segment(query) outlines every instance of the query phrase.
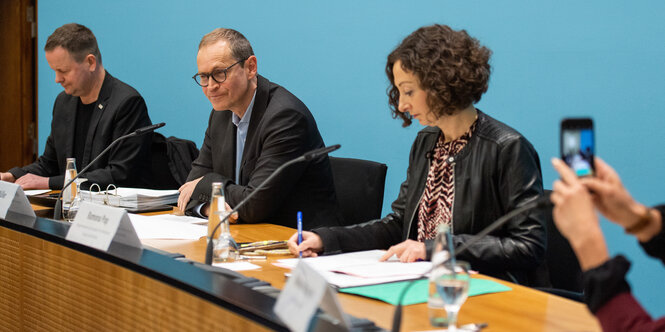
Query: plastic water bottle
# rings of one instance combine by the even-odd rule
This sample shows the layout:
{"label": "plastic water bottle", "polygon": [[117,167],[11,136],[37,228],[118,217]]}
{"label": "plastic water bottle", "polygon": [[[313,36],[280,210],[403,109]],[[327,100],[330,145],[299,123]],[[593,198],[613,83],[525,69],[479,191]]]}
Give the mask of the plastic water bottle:
{"label": "plastic water bottle", "polygon": [[218,182],[214,182],[212,185],[211,199],[210,201],[208,221],[208,235],[211,239],[215,239],[219,236],[221,227],[219,228],[212,234],[213,229],[220,221],[218,212],[220,204],[223,208],[225,204],[222,188],[222,183]]}
{"label": "plastic water bottle", "polygon": [[73,182],[69,187],[65,188],[64,187],[72,178],[76,177],[77,173],[75,158],[67,158],[66,161],[65,175],[64,179],[63,188],[62,198],[63,216],[68,216],[68,212],[72,202],[76,196],[77,190],[76,188],[77,184]]}
{"label": "plastic water bottle", "polygon": [[437,291],[435,280],[440,274],[440,267],[451,257],[450,246],[448,242],[449,236],[449,226],[445,225],[439,225],[436,236],[432,253],[432,271],[429,278],[428,299],[428,315],[431,325],[437,327],[448,327],[448,322],[447,315],[442,298]]}
{"label": "plastic water bottle", "polygon": [[231,236],[230,231],[229,220],[227,219],[223,222],[213,234],[211,234],[213,229],[229,212],[227,210],[223,190],[222,183],[216,181],[212,186],[211,200],[210,204],[208,226],[208,233],[213,241],[213,259],[216,261],[229,261],[232,257],[233,239]]}

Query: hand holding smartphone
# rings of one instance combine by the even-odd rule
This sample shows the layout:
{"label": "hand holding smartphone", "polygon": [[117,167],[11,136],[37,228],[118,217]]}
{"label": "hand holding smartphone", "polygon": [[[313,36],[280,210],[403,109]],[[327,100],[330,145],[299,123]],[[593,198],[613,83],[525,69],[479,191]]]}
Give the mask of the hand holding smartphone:
{"label": "hand holding smartphone", "polygon": [[576,173],[578,177],[593,176],[595,172],[594,166],[595,142],[592,119],[588,118],[566,118],[561,121],[560,143],[561,159]]}

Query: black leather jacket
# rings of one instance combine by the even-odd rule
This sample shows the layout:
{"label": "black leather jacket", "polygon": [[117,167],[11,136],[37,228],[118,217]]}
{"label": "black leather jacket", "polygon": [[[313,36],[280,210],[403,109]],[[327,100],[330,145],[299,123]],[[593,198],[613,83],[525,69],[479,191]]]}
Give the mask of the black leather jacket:
{"label": "black leather jacket", "polygon": [[[453,158],[455,189],[453,207],[453,241],[457,248],[474,234],[478,233],[498,218],[519,206],[534,200],[543,194],[541,169],[538,156],[532,145],[517,131],[479,111],[476,129],[466,146]],[[402,183],[399,195],[392,205],[393,212],[381,219],[346,227],[321,228],[314,230],[323,240],[324,254],[373,249],[386,249],[407,239],[417,239],[417,207],[424,190],[430,163],[428,156],[433,149],[441,132],[439,128],[429,127],[419,132],[411,150],[406,180]],[[530,214],[517,216],[457,257],[470,263],[472,268],[486,274],[521,283],[527,283],[529,274],[543,262],[546,245],[546,230],[543,212],[533,210]],[[432,241],[426,241],[429,257]]]}

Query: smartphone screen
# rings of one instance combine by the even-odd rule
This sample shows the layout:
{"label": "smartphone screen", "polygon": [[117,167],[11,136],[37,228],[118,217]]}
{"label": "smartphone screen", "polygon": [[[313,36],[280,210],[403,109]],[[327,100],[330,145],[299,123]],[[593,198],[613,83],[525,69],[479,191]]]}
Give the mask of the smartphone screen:
{"label": "smartphone screen", "polygon": [[571,118],[562,120],[561,129],[561,157],[568,166],[572,168],[579,177],[588,176],[593,176],[594,172],[594,157],[595,151],[594,142],[593,123],[590,118]]}

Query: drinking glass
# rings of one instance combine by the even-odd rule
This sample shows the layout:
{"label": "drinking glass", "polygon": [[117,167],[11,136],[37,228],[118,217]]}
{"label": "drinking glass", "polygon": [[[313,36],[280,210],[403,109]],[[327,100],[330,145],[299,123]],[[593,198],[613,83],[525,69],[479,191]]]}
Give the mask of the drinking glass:
{"label": "drinking glass", "polygon": [[65,219],[69,222],[73,222],[77,214],[83,200],[81,193],[80,185],[88,180],[84,178],[78,178],[74,180],[76,192],[75,190],[75,196],[68,208],[65,215]]}
{"label": "drinking glass", "polygon": [[448,331],[456,331],[457,315],[462,305],[465,301],[468,295],[469,284],[470,280],[469,269],[469,263],[458,261],[454,263],[450,261],[438,266],[432,273],[437,273],[434,277],[438,293],[443,301],[447,315],[448,325]]}
{"label": "drinking glass", "polygon": [[[213,239],[213,258],[215,261],[228,262],[236,260],[239,256],[237,253],[238,247],[230,232],[229,220],[227,218],[220,226],[220,232],[218,237]],[[217,216],[217,220],[221,221],[225,217],[231,212],[224,209],[221,209],[214,212]]]}
{"label": "drinking glass", "polygon": [[439,265],[446,264],[451,257],[451,253],[454,249],[451,238],[450,227],[446,224],[440,224],[437,228],[437,234],[435,238],[431,258],[433,269],[429,279],[428,306],[428,317],[432,326],[437,327],[447,328],[448,324],[448,320],[443,302],[438,292],[436,284],[436,276],[440,274]]}

